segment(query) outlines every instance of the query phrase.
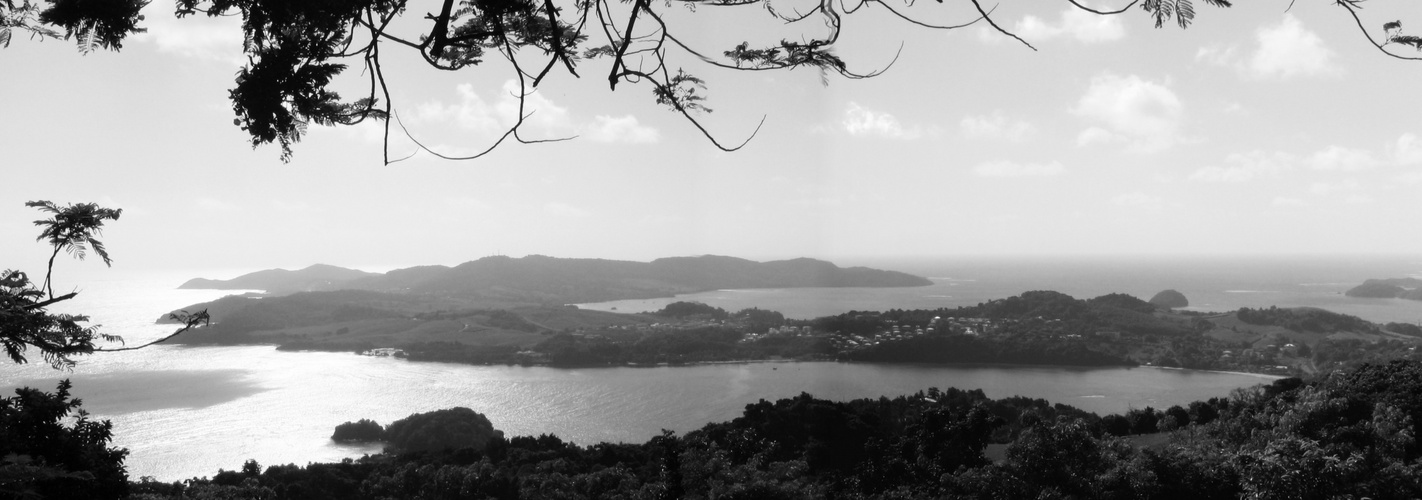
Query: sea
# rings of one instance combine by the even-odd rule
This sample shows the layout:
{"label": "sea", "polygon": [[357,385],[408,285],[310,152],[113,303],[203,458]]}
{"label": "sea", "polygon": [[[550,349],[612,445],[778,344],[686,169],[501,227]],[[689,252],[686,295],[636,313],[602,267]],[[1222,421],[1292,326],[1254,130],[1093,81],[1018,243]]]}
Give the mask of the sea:
{"label": "sea", "polygon": [[[196,347],[159,345],[135,351],[97,354],[81,358],[72,371],[54,369],[42,363],[0,365],[0,391],[29,386],[49,390],[68,378],[91,417],[114,422],[114,445],[128,449],[128,475],[174,481],[237,469],[250,458],[264,465],[336,461],[381,451],[377,445],[340,445],[329,440],[334,425],[367,417],[385,424],[413,413],[463,405],[484,414],[507,435],[553,434],[579,444],[646,441],[664,429],[683,432],[737,417],[747,404],[805,393],[836,400],[909,394],[932,387],[978,389],[995,398],[1022,395],[1070,405],[1103,415],[1149,406],[1160,408],[1221,395],[1273,379],[1264,375],[1152,368],[1101,368],[781,362],[736,363],[673,367],[558,368],[448,364],[319,352],[281,352],[270,346]],[[931,278],[932,286],[905,288],[722,290],[666,299],[580,304],[584,308],[624,312],[654,310],[674,300],[694,300],[731,310],[753,307],[780,311],[795,319],[857,310],[957,307],[1036,290],[1055,290],[1082,298],[1120,291],[1145,299],[1166,288],[1183,292],[1195,310],[1222,311],[1246,307],[1317,307],[1381,322],[1422,320],[1422,301],[1347,298],[1342,292],[1368,278],[1422,276],[1422,258],[1388,257],[1088,258],[980,258],[872,260],[842,263],[903,271]],[[192,277],[228,278],[255,270],[102,273],[78,283],[79,296],[56,307],[54,311],[87,315],[106,332],[120,334],[132,346],[171,333],[172,326],[154,324],[167,311],[242,291],[179,290],[175,287]]]}

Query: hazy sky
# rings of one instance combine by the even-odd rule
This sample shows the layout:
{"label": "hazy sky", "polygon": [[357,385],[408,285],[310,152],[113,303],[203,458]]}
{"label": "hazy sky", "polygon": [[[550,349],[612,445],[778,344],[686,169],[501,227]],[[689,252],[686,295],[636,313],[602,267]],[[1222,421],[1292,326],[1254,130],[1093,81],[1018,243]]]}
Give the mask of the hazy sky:
{"label": "hazy sky", "polygon": [[[680,56],[677,63],[708,81],[711,112],[703,121],[719,138],[737,143],[765,116],[760,134],[738,153],[720,153],[680,116],[654,104],[649,86],[626,85],[607,91],[608,60],[585,61],[578,80],[559,68],[530,103],[537,107],[528,136],[580,138],[559,144],[507,145],[477,162],[447,162],[422,154],[401,164],[381,165],[378,127],[312,129],[284,165],[275,146],[252,149],[234,120],[227,93],[240,62],[240,31],[232,20],[174,19],[165,1],[147,7],[147,34],[132,38],[121,51],[78,55],[69,42],[17,40],[0,53],[0,165],[0,266],[39,270],[46,249],[34,242],[26,200],[92,201],[126,210],[105,236],[120,268],[296,268],[319,262],[368,268],[457,263],[493,254],[635,259],[714,253],[755,258],[1023,254],[1420,253],[1422,238],[1416,216],[1422,184],[1422,63],[1391,59],[1369,45],[1345,10],[1319,0],[1278,0],[1218,9],[1199,2],[1195,27],[1155,29],[1144,12],[1101,18],[1070,10],[1067,2],[1005,1],[993,17],[1041,49],[1037,53],[981,26],[936,32],[893,21],[876,5],[847,17],[837,54],[865,73],[899,60],[879,78],[851,81],[806,70],[750,73],[716,69]],[[451,154],[483,149],[510,115],[510,70],[498,60],[454,74],[427,69],[406,52],[386,62],[395,106],[419,139]],[[781,26],[758,7],[674,13],[683,37],[716,54],[746,39],[759,46],[820,33],[821,25]],[[1364,22],[1379,38],[1387,20],[1422,27],[1422,2],[1368,1]],[[920,1],[910,12],[932,23],[971,20],[971,3]],[[414,151],[407,139],[391,143],[397,157]]]}

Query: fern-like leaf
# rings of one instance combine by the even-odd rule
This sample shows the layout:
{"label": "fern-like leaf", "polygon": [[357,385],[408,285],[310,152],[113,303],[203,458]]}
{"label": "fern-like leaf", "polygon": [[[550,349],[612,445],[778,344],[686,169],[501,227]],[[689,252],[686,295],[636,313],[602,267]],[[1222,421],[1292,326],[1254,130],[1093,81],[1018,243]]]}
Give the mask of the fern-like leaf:
{"label": "fern-like leaf", "polygon": [[86,55],[91,52],[98,46],[96,21],[90,21],[81,25],[77,30],[76,40],[78,45],[78,49],[81,53]]}
{"label": "fern-like leaf", "polygon": [[1195,13],[1191,0],[1176,0],[1175,8],[1178,25],[1183,29],[1188,28],[1190,24],[1194,19]]}

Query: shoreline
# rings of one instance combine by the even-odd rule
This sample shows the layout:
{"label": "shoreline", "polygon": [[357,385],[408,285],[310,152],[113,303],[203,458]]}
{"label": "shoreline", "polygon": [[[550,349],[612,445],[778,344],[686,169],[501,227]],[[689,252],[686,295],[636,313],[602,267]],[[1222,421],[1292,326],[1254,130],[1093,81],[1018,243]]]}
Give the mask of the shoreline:
{"label": "shoreline", "polygon": [[1178,367],[1169,367],[1145,365],[1141,365],[1141,367],[1168,370],[1191,371],[1205,372],[1227,374],[1253,376],[1263,378],[1271,378],[1274,380],[1289,378],[1289,376],[1268,374],[1264,373],[1245,372],[1221,370],[1195,369]]}
{"label": "shoreline", "polygon": [[1038,364],[958,362],[942,363],[906,362],[879,362],[832,359],[797,359],[791,358],[695,361],[678,363],[646,363],[563,365],[548,363],[470,363],[436,360],[412,360],[407,357],[387,356],[374,356],[334,350],[300,349],[282,350],[277,344],[246,344],[220,345],[207,344],[203,345],[183,345],[189,347],[273,346],[276,351],[294,353],[305,352],[345,353],[363,357],[395,359],[410,363],[437,363],[453,365],[473,366],[539,367],[563,370],[578,370],[604,368],[668,368],[723,365],[784,363],[833,363],[867,365],[941,367],[956,367],[1041,368],[1079,370],[1120,369],[1142,368],[1251,376],[1273,380],[1287,378],[1286,376],[1249,372],[1156,366],[1140,364],[1130,365],[1120,364],[1102,365]]}

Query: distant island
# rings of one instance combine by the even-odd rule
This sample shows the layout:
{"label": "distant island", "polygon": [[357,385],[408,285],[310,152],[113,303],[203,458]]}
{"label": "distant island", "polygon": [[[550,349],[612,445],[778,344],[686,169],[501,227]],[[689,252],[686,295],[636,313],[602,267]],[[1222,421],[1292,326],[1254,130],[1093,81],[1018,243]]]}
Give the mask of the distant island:
{"label": "distant island", "polygon": [[1422,279],[1408,277],[1410,278],[1368,279],[1362,284],[1346,291],[1345,295],[1358,298],[1397,298],[1422,301]]}
{"label": "distant island", "polygon": [[358,290],[423,294],[453,294],[485,298],[504,303],[557,304],[655,298],[722,289],[828,287],[908,287],[932,285],[928,279],[904,273],[859,267],[841,268],[830,262],[806,258],[765,262],[722,256],[674,257],[645,262],[592,259],[557,258],[533,255],[520,258],[499,256],[487,257],[455,266],[422,266],[400,269],[381,274],[319,264],[295,271],[278,269],[255,272],[229,280],[193,279],[181,285],[180,289],[264,290],[276,294],[310,291]]}

